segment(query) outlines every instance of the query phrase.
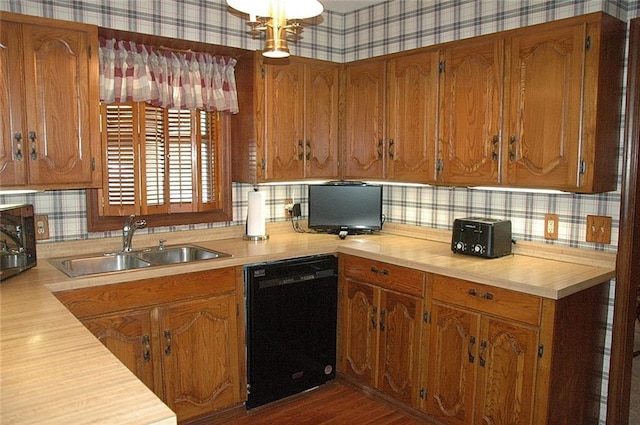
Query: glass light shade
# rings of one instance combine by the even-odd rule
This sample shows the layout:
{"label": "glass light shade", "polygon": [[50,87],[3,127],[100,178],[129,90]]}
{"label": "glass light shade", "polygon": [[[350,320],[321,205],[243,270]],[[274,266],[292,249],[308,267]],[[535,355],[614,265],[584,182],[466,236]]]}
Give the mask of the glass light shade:
{"label": "glass light shade", "polygon": [[269,11],[270,9],[268,1],[260,0],[227,0],[227,4],[231,7],[239,11],[252,15],[264,17],[269,16]]}
{"label": "glass light shade", "polygon": [[271,17],[272,10],[276,10],[283,9],[286,19],[303,19],[313,17],[321,14],[324,9],[321,3],[317,0],[227,0],[227,4],[231,7],[241,12],[260,17]]}

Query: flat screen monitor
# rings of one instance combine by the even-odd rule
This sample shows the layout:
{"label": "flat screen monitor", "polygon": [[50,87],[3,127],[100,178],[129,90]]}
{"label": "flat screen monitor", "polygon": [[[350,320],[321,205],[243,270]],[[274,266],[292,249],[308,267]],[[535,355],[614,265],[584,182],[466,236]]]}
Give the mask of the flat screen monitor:
{"label": "flat screen monitor", "polygon": [[308,222],[308,228],[321,232],[348,234],[365,233],[381,230],[383,225],[382,202],[382,186],[366,184],[361,182],[338,181],[308,186],[309,213]]}

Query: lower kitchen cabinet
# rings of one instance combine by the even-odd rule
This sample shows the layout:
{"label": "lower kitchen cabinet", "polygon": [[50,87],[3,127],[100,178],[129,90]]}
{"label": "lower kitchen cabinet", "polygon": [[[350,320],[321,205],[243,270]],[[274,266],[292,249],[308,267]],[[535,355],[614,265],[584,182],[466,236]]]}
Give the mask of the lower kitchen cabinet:
{"label": "lower kitchen cabinet", "polygon": [[[341,256],[341,294],[339,320],[339,347],[338,363],[339,371],[351,379],[369,387],[376,388],[402,402],[414,406],[419,401],[418,382],[420,337],[424,284],[424,274],[421,272],[371,260],[348,256]],[[394,291],[387,288],[396,286],[405,290]]]}
{"label": "lower kitchen cabinet", "polygon": [[242,302],[236,291],[236,271],[232,268],[199,272],[61,292],[55,294],[104,345],[165,402],[177,415],[179,421],[206,415],[219,409],[239,403],[243,397],[241,367],[244,363],[244,350],[240,349],[242,323],[238,324]]}
{"label": "lower kitchen cabinet", "polygon": [[345,254],[340,254],[340,294],[338,324],[338,371],[347,379],[369,389],[376,390],[388,400],[413,409],[428,422],[461,425],[501,424],[553,425],[598,423],[599,399],[602,386],[602,367],[609,281],[603,282],[556,300],[466,280],[438,275]]}
{"label": "lower kitchen cabinet", "polygon": [[549,299],[445,276],[429,275],[425,310],[428,320],[424,326],[422,357],[422,410],[430,416],[448,424],[536,424],[597,423],[601,380],[600,374],[604,336],[600,323],[606,313],[605,302],[609,284],[604,283],[558,300]]}
{"label": "lower kitchen cabinet", "polygon": [[154,364],[152,360],[152,353],[151,340],[152,332],[151,315],[148,309],[127,312],[115,313],[80,320],[108,349],[148,387],[153,390],[155,389],[155,379]]}
{"label": "lower kitchen cabinet", "polygon": [[434,301],[432,305],[432,327],[428,349],[430,359],[429,372],[425,377],[427,384],[425,394],[425,410],[431,415],[452,424],[473,424],[474,406],[481,423],[531,423],[539,336],[538,329],[461,309]]}

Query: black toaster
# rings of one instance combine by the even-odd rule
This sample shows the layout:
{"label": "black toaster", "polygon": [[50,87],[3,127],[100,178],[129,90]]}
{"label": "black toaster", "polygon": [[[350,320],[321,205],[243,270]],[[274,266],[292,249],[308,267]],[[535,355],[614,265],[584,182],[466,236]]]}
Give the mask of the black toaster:
{"label": "black toaster", "polygon": [[511,223],[509,220],[502,220],[487,218],[474,217],[454,219],[451,247],[453,252],[487,258],[495,258],[510,254],[512,250]]}

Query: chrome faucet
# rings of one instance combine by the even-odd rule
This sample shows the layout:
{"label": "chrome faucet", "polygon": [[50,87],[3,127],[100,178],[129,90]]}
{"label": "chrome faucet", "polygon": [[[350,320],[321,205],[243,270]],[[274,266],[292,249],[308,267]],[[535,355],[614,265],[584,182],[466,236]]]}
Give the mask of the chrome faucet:
{"label": "chrome faucet", "polygon": [[132,247],[131,243],[134,232],[138,229],[143,228],[147,225],[145,220],[138,220],[134,222],[135,214],[131,214],[126,220],[122,230],[123,238],[123,252],[132,252]]}

